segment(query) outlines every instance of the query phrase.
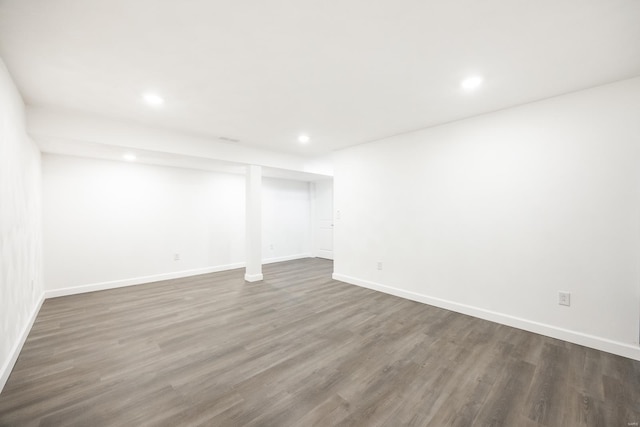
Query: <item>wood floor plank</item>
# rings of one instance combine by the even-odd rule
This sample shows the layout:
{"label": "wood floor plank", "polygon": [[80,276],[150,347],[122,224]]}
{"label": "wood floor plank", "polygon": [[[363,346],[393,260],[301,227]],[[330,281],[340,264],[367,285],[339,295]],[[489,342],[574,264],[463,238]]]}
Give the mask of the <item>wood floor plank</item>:
{"label": "wood floor plank", "polygon": [[625,426],[640,421],[640,362],[331,280],[332,262],[315,258],[265,265],[263,282],[246,283],[242,269],[46,300],[42,307],[0,399],[0,426],[425,426]]}

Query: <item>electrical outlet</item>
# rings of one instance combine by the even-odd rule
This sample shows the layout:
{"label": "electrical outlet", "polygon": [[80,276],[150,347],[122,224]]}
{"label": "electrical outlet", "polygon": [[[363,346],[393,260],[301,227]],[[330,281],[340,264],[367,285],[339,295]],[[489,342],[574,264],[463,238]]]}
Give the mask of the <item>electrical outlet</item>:
{"label": "electrical outlet", "polygon": [[271,249],[269,250],[274,250],[274,245],[272,244],[270,244],[269,248]]}
{"label": "electrical outlet", "polygon": [[180,255],[179,253],[175,253],[174,256],[174,261],[179,261],[180,259]]}
{"label": "electrical outlet", "polygon": [[570,306],[570,300],[571,294],[568,292],[564,292],[560,291],[559,294],[559,302],[558,300],[559,305]]}
{"label": "electrical outlet", "polygon": [[378,261],[380,262],[377,262],[377,268],[378,270],[382,270],[383,269],[383,265],[382,262]]}

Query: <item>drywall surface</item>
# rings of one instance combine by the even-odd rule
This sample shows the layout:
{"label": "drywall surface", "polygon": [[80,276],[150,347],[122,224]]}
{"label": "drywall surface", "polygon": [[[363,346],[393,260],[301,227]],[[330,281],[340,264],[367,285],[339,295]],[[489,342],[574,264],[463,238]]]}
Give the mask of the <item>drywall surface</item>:
{"label": "drywall surface", "polygon": [[311,215],[310,208],[310,195],[309,184],[305,182],[270,178],[262,178],[262,257],[265,262],[273,262],[281,260],[311,256],[310,229],[310,219]]}
{"label": "drywall surface", "polygon": [[138,278],[142,281],[168,277],[183,272],[206,272],[213,268],[239,267],[244,260],[244,230],[245,184],[243,176],[208,172],[186,169],[43,154],[44,244],[46,289],[51,290],[106,283],[119,284]]}
{"label": "drywall surface", "polygon": [[[245,266],[245,177],[241,175],[50,154],[43,154],[44,240],[44,268],[47,297],[108,288],[241,267]],[[306,182],[264,178],[262,195],[263,215],[263,241],[267,243],[262,252],[263,261],[272,262],[309,256],[309,190]]]}
{"label": "drywall surface", "polygon": [[[581,342],[637,358],[640,310],[640,77],[375,142],[336,152],[335,159],[335,275],[338,279],[383,290],[452,309]],[[571,307],[558,306],[558,291],[571,292]]]}
{"label": "drywall surface", "polygon": [[42,228],[41,223],[41,195],[40,152],[25,132],[24,111],[24,104],[3,62],[0,59],[0,390],[2,389],[38,310],[43,293],[41,255]]}

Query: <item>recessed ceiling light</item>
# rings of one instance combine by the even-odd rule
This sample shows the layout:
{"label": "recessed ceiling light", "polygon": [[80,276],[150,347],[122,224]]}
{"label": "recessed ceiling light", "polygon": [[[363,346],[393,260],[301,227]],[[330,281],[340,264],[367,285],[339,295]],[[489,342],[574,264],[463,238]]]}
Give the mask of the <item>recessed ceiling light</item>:
{"label": "recessed ceiling light", "polygon": [[132,162],[136,160],[136,155],[132,153],[127,153],[123,155],[123,159],[127,161]]}
{"label": "recessed ceiling light", "polygon": [[305,134],[301,134],[300,136],[299,134],[298,141],[302,144],[306,144],[310,142],[310,138],[309,136]]}
{"label": "recessed ceiling light", "polygon": [[158,94],[152,93],[146,93],[142,96],[144,100],[148,105],[156,107],[160,106],[164,103],[164,99],[160,96]]}
{"label": "recessed ceiling light", "polygon": [[483,81],[483,77],[475,75],[477,76],[471,76],[464,79],[461,83],[461,88],[466,91],[470,91],[474,90],[478,88],[482,85]]}

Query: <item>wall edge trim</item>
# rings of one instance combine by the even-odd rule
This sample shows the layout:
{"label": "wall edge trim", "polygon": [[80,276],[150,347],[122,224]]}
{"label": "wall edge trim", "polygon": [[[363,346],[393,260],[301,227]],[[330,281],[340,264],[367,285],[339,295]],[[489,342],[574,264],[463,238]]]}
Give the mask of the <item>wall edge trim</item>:
{"label": "wall edge trim", "polygon": [[158,274],[111,281],[101,282],[44,291],[46,299],[91,292],[105,290],[151,283],[159,281],[187,277],[204,274],[242,268],[246,265],[244,262],[230,264],[178,271]]}
{"label": "wall edge trim", "polygon": [[[0,393],[6,384],[30,332],[43,304],[46,299],[85,293],[151,283],[159,281],[187,277],[204,274],[231,270],[246,267],[244,262],[229,264],[158,274],[118,280],[94,283],[51,290],[46,290],[42,292],[19,336],[18,340],[11,349],[8,359],[0,369]],[[267,264],[306,258],[313,257],[310,253],[299,254],[263,259],[263,264]]]}
{"label": "wall edge trim", "polygon": [[[158,281],[167,280],[217,272],[241,268],[245,268],[245,262],[227,264],[194,269],[130,278],[111,281],[93,283],[44,291],[44,299],[97,291],[150,283]],[[312,257],[310,253],[299,254],[270,258],[263,259],[262,263],[267,264],[293,260]]]}
{"label": "wall edge trim", "polygon": [[263,279],[263,274],[245,274],[244,276],[244,280],[247,282],[255,282],[262,281]]}
{"label": "wall edge trim", "polygon": [[44,291],[40,296],[33,309],[16,342],[10,351],[8,359],[0,369],[0,391],[1,393],[7,382],[24,345],[45,299]]}
{"label": "wall edge trim", "polygon": [[426,304],[497,323],[561,340],[640,361],[640,347],[630,344],[563,328],[518,317],[456,302],[426,295],[338,273],[333,273],[332,278],[339,281]]}
{"label": "wall edge trim", "polygon": [[301,259],[314,257],[311,253],[303,253],[299,254],[291,255],[276,257],[268,258],[264,258],[262,261],[263,264],[268,264],[281,262]]}

